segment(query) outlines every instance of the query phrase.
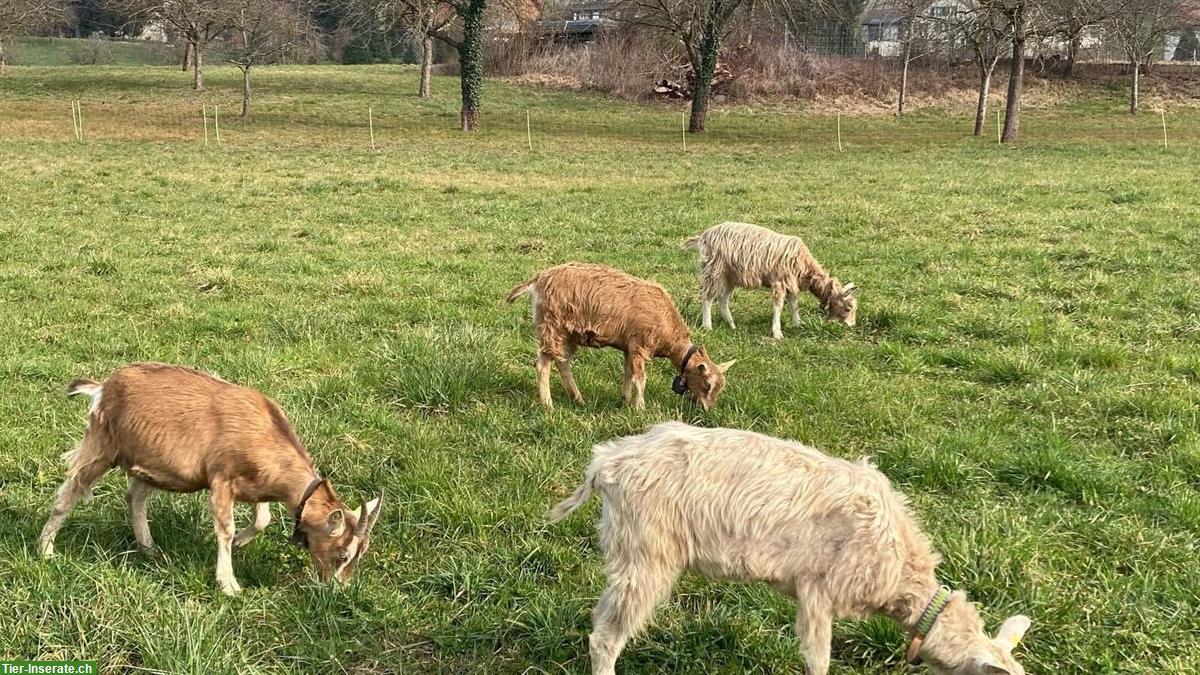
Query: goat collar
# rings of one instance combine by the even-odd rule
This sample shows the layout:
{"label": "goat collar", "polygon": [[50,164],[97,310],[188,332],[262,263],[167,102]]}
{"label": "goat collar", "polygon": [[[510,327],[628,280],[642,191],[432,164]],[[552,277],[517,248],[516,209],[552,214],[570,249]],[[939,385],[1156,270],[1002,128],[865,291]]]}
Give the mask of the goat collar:
{"label": "goat collar", "polygon": [[307,534],[301,530],[301,519],[303,511],[309,499],[322,484],[326,482],[326,478],[316,477],[307,485],[297,506],[293,513],[294,521],[294,526],[291,538],[291,542],[304,548],[308,548]]}
{"label": "goat collar", "polygon": [[679,395],[683,395],[687,393],[688,389],[684,375],[687,366],[692,356],[700,349],[694,345],[690,345],[680,365],[680,373],[673,379],[672,388],[675,393]]}
{"label": "goat collar", "polygon": [[949,603],[952,597],[952,591],[947,586],[940,586],[932,597],[918,620],[914,630],[914,636],[905,656],[907,663],[916,664],[920,662],[918,654],[925,638],[942,612]]}

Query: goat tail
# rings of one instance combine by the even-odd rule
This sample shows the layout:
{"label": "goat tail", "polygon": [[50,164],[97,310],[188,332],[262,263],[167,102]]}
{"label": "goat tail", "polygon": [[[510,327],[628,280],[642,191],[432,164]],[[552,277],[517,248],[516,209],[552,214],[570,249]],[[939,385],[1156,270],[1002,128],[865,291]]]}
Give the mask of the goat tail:
{"label": "goat tail", "polygon": [[99,395],[102,389],[102,384],[95,380],[84,378],[73,379],[68,385],[66,392],[68,396],[85,395],[94,398]]}
{"label": "goat tail", "polygon": [[683,240],[681,244],[684,249],[698,249],[699,245],[702,235],[697,235],[684,240]]}
{"label": "goat tail", "polygon": [[89,414],[95,413],[99,407],[103,387],[102,383],[86,378],[80,378],[71,381],[67,388],[67,396],[85,395],[91,398],[91,404],[89,408]]}
{"label": "goat tail", "polygon": [[536,279],[536,277],[514,287],[508,294],[506,298],[507,302],[512,303],[518,298],[531,292]]}
{"label": "goat tail", "polygon": [[553,523],[561,521],[581,506],[590,498],[593,488],[593,481],[595,477],[595,469],[590,467],[584,480],[571,495],[552,508],[545,516],[548,522]]}

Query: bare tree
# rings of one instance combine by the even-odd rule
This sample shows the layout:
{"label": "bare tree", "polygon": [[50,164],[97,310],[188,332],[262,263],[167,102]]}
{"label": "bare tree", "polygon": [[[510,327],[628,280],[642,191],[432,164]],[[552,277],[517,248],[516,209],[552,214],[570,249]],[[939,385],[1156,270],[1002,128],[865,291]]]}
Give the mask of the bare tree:
{"label": "bare tree", "polygon": [[308,11],[289,0],[235,0],[235,4],[230,6],[230,32],[222,47],[228,61],[240,69],[243,76],[243,95],[241,115],[244,119],[248,114],[251,97],[251,68],[256,65],[280,60],[293,53],[310,56],[320,49],[320,44],[316,34],[316,27]]}
{"label": "bare tree", "polygon": [[0,76],[6,72],[5,41],[12,36],[49,27],[55,20],[63,17],[65,12],[65,3],[61,0],[0,0]]}
{"label": "bare tree", "polygon": [[620,20],[653,29],[670,35],[680,43],[692,72],[692,93],[691,112],[688,127],[690,134],[705,131],[710,100],[712,81],[716,70],[721,42],[735,13],[749,0],[622,0],[618,10]]}
{"label": "bare tree", "polygon": [[[931,0],[888,0],[887,6],[895,12],[899,20],[900,40],[902,45],[900,82],[898,89],[897,114],[902,116],[906,110],[910,66],[913,61],[932,51],[949,47],[949,40],[956,33],[951,29],[959,18],[957,10],[945,16],[934,16],[930,14]],[[914,49],[920,52],[914,55]]]}
{"label": "bare tree", "polygon": [[1065,74],[1072,76],[1086,30],[1100,26],[1105,21],[1113,7],[1112,3],[1105,0],[1057,0],[1046,4],[1046,11],[1050,34],[1063,40],[1067,48]]}
{"label": "bare tree", "polygon": [[440,40],[456,49],[459,57],[461,93],[460,123],[463,131],[474,131],[479,128],[483,81],[483,46],[485,15],[489,0],[345,0],[352,21],[387,30],[403,28],[422,36],[423,63],[419,96],[428,97],[433,50],[431,38]]}
{"label": "bare tree", "polygon": [[[705,131],[713,80],[722,42],[732,30],[732,22],[741,11],[749,9],[753,0],[617,0],[617,19],[632,25],[646,27],[663,33],[678,41],[692,71],[692,102],[688,130],[691,134]],[[765,0],[764,7],[789,21],[816,14],[805,9],[817,6],[824,6],[833,0]]]}
{"label": "bare tree", "polygon": [[1059,0],[987,0],[993,9],[1007,21],[1008,32],[1011,37],[1011,57],[1006,106],[1002,138],[1004,143],[1011,143],[1019,140],[1020,118],[1024,83],[1026,46],[1029,40],[1045,30],[1046,23],[1044,13],[1045,6]]}
{"label": "bare tree", "polygon": [[1183,5],[1179,0],[1116,0],[1105,26],[1108,34],[1118,42],[1130,61],[1131,82],[1130,87],[1130,112],[1135,115],[1140,109],[1140,72],[1154,62],[1155,51],[1161,53],[1165,46],[1165,39],[1168,33],[1182,27]]}
{"label": "bare tree", "polygon": [[352,29],[368,27],[383,32],[390,32],[400,29],[420,38],[422,47],[422,54],[418,92],[420,98],[429,98],[433,60],[433,39],[446,39],[457,14],[446,0],[347,0],[345,7],[347,11],[347,21]]}
{"label": "bare tree", "polygon": [[148,23],[164,24],[173,28],[182,36],[186,43],[184,59],[185,69],[190,55],[193,77],[193,90],[200,91],[204,89],[203,70],[205,50],[210,43],[230,28],[234,9],[238,4],[237,0],[110,0],[115,8],[129,13]]}
{"label": "bare tree", "polygon": [[982,136],[986,122],[991,83],[996,66],[1005,52],[1011,39],[1008,20],[990,0],[973,0],[966,9],[953,17],[953,29],[971,50],[979,74],[978,96],[974,130],[974,136]]}

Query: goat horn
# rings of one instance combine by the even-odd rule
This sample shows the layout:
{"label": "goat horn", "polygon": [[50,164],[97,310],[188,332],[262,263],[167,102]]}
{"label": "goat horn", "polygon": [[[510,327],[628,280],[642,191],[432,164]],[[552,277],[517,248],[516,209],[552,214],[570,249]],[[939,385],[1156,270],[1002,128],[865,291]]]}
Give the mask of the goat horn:
{"label": "goat horn", "polygon": [[853,292],[857,288],[854,282],[851,282],[846,284],[843,288],[842,293],[843,296],[848,295]]}
{"label": "goat horn", "polygon": [[359,518],[354,533],[356,537],[364,537],[368,536],[380,514],[382,506],[382,497],[362,505]]}
{"label": "goat horn", "polygon": [[369,534],[375,525],[382,511],[382,493],[376,500],[377,504],[370,517],[370,522],[366,533]]}
{"label": "goat horn", "polygon": [[354,537],[362,537],[366,535],[369,529],[369,515],[366,504],[363,504],[360,509],[354,533]]}

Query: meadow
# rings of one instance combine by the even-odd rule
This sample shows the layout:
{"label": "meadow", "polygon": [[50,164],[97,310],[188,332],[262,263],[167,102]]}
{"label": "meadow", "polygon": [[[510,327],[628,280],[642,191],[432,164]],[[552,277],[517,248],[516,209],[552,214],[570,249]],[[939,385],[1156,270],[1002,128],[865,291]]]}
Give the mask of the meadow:
{"label": "meadow", "polygon": [[[844,116],[839,152],[836,118],[793,108],[725,108],[710,118],[711,134],[682,142],[679,108],[487,83],[483,133],[457,133],[457,80],[436,77],[434,99],[418,101],[410,66],[264,68],[250,119],[237,120],[238,72],[212,67],[204,94],[188,91],[189,75],[170,68],[12,68],[0,85],[0,489],[0,658],[98,658],[109,672],[586,673],[590,611],[604,580],[594,529],[599,503],[552,528],[541,514],[577,485],[594,444],[666,419],[750,429],[803,441],[843,458],[869,455],[906,495],[944,559],[940,578],[978,600],[991,628],[1016,611],[1034,619],[1017,655],[1031,673],[1192,673],[1200,662],[1200,335],[1196,166],[1200,111],[1171,109],[1166,149],[1158,114],[1123,115],[1121,95],[1027,111],[1024,142],[1012,148],[969,136],[969,115],[926,110],[901,119]],[[59,457],[82,437],[87,405],[63,396],[65,382],[143,359],[190,364],[262,390],[282,404],[323,471],[352,506],[384,489],[387,501],[370,553],[346,587],[318,586],[305,553],[286,542],[291,519],[277,504],[274,524],[233,558],[244,593],[229,599],[216,590],[212,522],[203,495],[155,495],[149,511],[161,558],[137,554],[124,505],[125,477],[111,473],[60,531],[57,559],[40,561],[34,543],[65,469]],[[572,259],[606,263],[664,283],[693,327],[700,323],[694,256],[678,242],[720,220],[745,220],[801,235],[831,272],[862,287],[858,327],[827,326],[810,298],[782,341],[769,340],[770,301],[761,291],[734,295],[737,328],[694,334],[718,361],[738,359],[717,409],[704,415],[671,393],[669,363],[650,369],[643,412],[620,407],[620,354],[584,351],[574,367],[587,404],[571,405],[554,379],[555,411],[537,405],[528,301],[505,305],[504,293],[545,266]],[[617,665],[621,672],[801,673],[789,602],[767,588],[687,576]],[[886,619],[835,624],[833,673],[903,673],[904,634]],[[222,144],[204,142],[201,106],[221,106]],[[86,138],[74,141],[68,101],[81,99]]]}

